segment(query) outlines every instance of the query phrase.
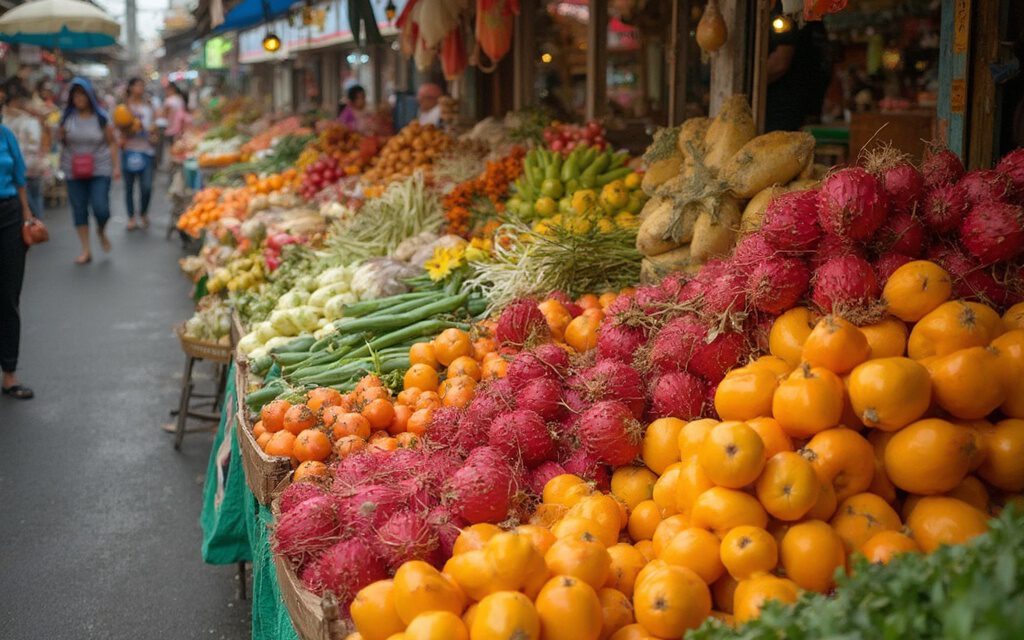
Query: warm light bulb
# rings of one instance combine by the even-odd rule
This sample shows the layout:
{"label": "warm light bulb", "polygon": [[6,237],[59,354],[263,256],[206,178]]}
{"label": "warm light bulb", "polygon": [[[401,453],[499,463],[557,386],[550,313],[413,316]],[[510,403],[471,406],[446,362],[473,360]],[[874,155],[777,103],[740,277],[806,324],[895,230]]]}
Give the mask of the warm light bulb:
{"label": "warm light bulb", "polygon": [[385,7],[385,14],[386,18],[389,22],[393,21],[396,14],[396,7],[393,1],[389,0],[389,1]]}
{"label": "warm light bulb", "polygon": [[262,45],[265,51],[272,53],[277,52],[281,46],[280,38],[275,34],[269,33],[263,38]]}
{"label": "warm light bulb", "polygon": [[771,25],[774,32],[779,34],[787,32],[792,28],[792,20],[785,16],[777,16],[772,20]]}
{"label": "warm light bulb", "polygon": [[541,61],[546,64],[551,63],[553,59],[553,56],[549,53],[543,53],[541,56]]}

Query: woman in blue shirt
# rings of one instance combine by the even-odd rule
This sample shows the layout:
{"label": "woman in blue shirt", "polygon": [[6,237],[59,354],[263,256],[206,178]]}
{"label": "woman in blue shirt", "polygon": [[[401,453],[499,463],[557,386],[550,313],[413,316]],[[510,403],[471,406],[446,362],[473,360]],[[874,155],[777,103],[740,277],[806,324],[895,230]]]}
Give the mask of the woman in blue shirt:
{"label": "woman in blue shirt", "polygon": [[31,389],[20,384],[15,372],[17,364],[20,336],[19,300],[22,287],[27,249],[22,238],[22,226],[33,218],[29,204],[26,189],[26,166],[17,141],[12,131],[0,124],[0,369],[2,373],[2,395],[20,399],[29,399],[34,395]]}

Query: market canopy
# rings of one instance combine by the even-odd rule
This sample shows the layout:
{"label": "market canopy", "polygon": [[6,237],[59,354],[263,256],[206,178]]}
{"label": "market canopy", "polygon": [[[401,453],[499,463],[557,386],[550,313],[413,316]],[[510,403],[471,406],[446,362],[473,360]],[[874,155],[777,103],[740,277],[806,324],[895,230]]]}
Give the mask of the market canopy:
{"label": "market canopy", "polygon": [[251,27],[287,14],[294,5],[298,4],[298,0],[243,0],[228,11],[222,23],[214,27],[213,32],[218,33]]}
{"label": "market canopy", "polygon": [[115,44],[121,29],[119,23],[97,6],[78,0],[36,0],[14,8],[0,17],[0,41],[38,46],[53,49],[69,50],[99,48]]}

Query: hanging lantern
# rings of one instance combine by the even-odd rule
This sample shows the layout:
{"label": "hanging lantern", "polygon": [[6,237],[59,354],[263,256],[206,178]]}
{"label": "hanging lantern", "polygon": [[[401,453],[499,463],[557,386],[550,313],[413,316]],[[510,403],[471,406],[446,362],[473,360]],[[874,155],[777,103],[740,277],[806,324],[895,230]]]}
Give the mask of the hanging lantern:
{"label": "hanging lantern", "polygon": [[264,50],[270,53],[275,53],[281,48],[281,40],[277,35],[269,31],[262,40],[262,46]]}
{"label": "hanging lantern", "polygon": [[397,10],[395,5],[393,1],[389,0],[385,7],[385,15],[389,23],[393,21],[395,17]]}

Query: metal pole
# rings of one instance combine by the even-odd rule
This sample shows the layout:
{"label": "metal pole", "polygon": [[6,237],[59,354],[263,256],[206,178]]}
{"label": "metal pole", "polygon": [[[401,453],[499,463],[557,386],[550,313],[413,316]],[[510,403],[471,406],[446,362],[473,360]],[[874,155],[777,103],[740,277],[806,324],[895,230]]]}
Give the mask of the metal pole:
{"label": "metal pole", "polygon": [[126,31],[127,51],[129,58],[133,64],[137,65],[139,57],[139,48],[137,28],[137,23],[136,0],[126,0],[125,10],[126,8]]}

